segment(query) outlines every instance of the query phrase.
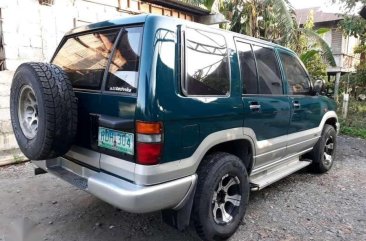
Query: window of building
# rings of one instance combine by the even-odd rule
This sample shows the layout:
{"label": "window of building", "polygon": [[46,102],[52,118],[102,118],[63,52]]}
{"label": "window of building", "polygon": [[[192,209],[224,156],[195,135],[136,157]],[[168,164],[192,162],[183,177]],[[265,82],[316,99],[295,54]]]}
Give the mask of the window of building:
{"label": "window of building", "polygon": [[221,35],[200,30],[187,28],[185,36],[186,36],[185,62],[186,76],[182,84],[183,89],[186,95],[209,96],[224,96],[229,95],[230,87],[230,82],[229,67],[226,42],[225,38]]}
{"label": "window of building", "polygon": [[283,94],[283,90],[281,78],[277,60],[273,49],[257,46],[253,46],[253,48],[257,63],[258,74],[259,94],[279,95]]}
{"label": "window of building", "polygon": [[241,78],[243,85],[243,94],[257,94],[258,92],[258,81],[255,60],[251,45],[246,43],[241,42],[237,42],[237,48],[239,60],[241,76]]}
{"label": "window of building", "polygon": [[299,61],[298,58],[292,55],[281,52],[280,56],[283,66],[285,73],[289,85],[288,89],[289,87],[288,93],[291,94],[297,94],[301,95],[310,93],[310,80],[307,73],[302,65]]}

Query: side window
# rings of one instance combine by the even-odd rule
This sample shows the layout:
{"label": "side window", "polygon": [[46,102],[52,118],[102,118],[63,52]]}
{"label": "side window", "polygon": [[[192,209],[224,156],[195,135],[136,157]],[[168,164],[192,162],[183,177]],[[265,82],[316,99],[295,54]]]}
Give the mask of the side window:
{"label": "side window", "polygon": [[106,90],[118,92],[129,93],[136,93],[137,88],[138,72],[140,57],[140,51],[142,31],[142,27],[124,28],[122,31],[121,37],[116,47],[111,63],[109,67],[108,77],[106,86]]}
{"label": "side window", "polygon": [[295,56],[281,52],[280,51],[280,56],[286,76],[288,81],[289,87],[288,93],[296,95],[297,94],[301,95],[310,93],[310,80],[305,70],[299,61]]}
{"label": "side window", "polygon": [[216,96],[220,95],[224,96],[229,94],[230,89],[229,66],[227,52],[227,48],[225,38],[221,35],[199,30],[187,28],[186,31],[186,48],[185,53],[186,57],[185,61],[186,77],[182,85],[183,89],[187,95],[201,95],[199,96],[211,95]]}
{"label": "side window", "polygon": [[108,63],[109,56],[120,29],[113,29],[111,30],[105,30],[73,37],[66,40],[66,41],[60,49],[53,60],[53,64],[57,65],[67,72],[73,87],[89,89],[100,89],[105,69]]}
{"label": "side window", "polygon": [[257,94],[258,88],[258,80],[257,76],[255,60],[251,45],[246,43],[238,42],[236,43],[239,60],[240,67],[241,77],[243,84],[243,94]]}
{"label": "side window", "polygon": [[257,63],[258,75],[259,90],[259,94],[266,94],[279,95],[283,94],[282,82],[278,65],[274,50],[273,49],[256,46],[253,46],[253,48]]}

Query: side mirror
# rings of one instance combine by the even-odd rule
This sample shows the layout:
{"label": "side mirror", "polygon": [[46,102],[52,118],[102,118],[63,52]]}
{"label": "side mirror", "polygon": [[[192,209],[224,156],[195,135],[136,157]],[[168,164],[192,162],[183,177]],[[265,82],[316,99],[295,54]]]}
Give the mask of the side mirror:
{"label": "side mirror", "polygon": [[327,93],[326,88],[326,84],[324,80],[316,80],[313,85],[313,93],[316,95],[326,95]]}

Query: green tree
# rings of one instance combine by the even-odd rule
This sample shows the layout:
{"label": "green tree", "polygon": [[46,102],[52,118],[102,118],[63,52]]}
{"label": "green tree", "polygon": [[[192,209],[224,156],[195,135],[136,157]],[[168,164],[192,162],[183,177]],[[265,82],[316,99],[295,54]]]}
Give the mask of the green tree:
{"label": "green tree", "polygon": [[207,9],[211,11],[214,5],[217,4],[221,4],[222,0],[180,0],[183,2],[198,6],[202,6],[201,5]]}
{"label": "green tree", "polygon": [[361,4],[366,5],[366,0],[332,0],[334,4],[335,3],[338,3],[342,5],[345,11],[349,13],[353,11],[357,6]]}
{"label": "green tree", "polygon": [[[297,41],[295,46],[291,46],[297,53],[309,72],[313,79],[323,79],[326,75],[327,65],[323,57],[324,56],[323,49],[328,47],[326,46],[321,46],[322,41],[317,40],[323,35],[330,30],[323,28],[314,31],[314,15],[311,11],[306,22],[298,37],[298,41]],[[309,37],[310,33],[313,37]]]}
{"label": "green tree", "polygon": [[286,44],[291,39],[296,36],[296,29],[295,12],[288,0],[236,0],[228,1],[222,1],[220,10],[230,22],[223,27],[232,31],[259,38],[267,39],[267,40],[281,44]]}
{"label": "green tree", "polygon": [[345,14],[343,15],[344,19],[340,22],[339,27],[343,30],[344,34],[358,38],[360,42],[358,46],[354,49],[354,53],[360,55],[360,62],[358,66],[356,66],[356,73],[351,75],[350,81],[351,87],[354,91],[354,95],[356,96],[358,92],[363,92],[366,88],[366,20],[357,15],[353,15],[357,7],[363,4],[366,5],[366,0],[332,0],[344,6]]}
{"label": "green tree", "polygon": [[296,21],[296,17],[294,9],[288,0],[209,0],[183,0],[192,4],[205,6],[211,10],[213,5],[219,6],[220,11],[230,22],[221,26],[221,27],[232,31],[258,38],[266,39],[266,40],[277,43],[281,45],[293,48],[298,53],[303,53],[301,40],[302,42],[305,37],[310,39],[312,43],[316,42],[319,49],[319,53],[321,57],[312,56],[311,62],[317,59],[316,63],[325,58],[330,65],[335,66],[335,61],[331,50],[327,43],[322,39],[318,32],[310,28],[299,28]]}

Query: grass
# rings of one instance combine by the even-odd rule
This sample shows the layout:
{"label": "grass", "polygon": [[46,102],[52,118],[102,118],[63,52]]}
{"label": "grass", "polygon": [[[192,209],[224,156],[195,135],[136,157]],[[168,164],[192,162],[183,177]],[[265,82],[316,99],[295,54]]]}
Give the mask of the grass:
{"label": "grass", "polygon": [[340,118],[341,130],[340,129],[341,134],[357,137],[361,138],[366,139],[366,101],[360,102],[362,101],[357,101],[353,99],[350,99],[348,113],[347,117],[345,120],[342,116],[342,104],[343,103],[339,104],[338,110],[338,114]]}

